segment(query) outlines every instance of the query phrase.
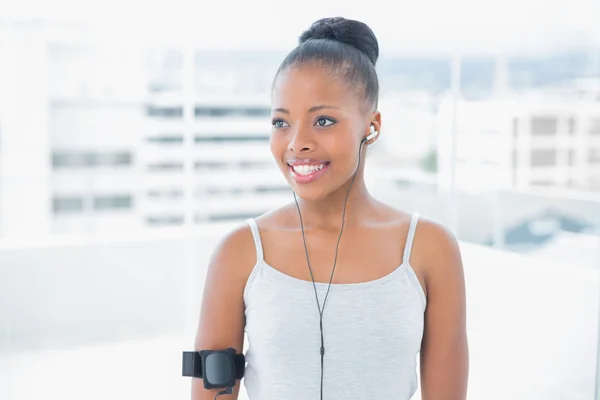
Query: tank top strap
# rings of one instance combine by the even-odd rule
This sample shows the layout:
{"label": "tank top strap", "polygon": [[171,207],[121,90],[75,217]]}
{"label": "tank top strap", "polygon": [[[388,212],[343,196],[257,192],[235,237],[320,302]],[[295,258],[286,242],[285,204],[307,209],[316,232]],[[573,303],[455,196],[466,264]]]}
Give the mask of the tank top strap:
{"label": "tank top strap", "polygon": [[406,242],[404,250],[403,259],[403,263],[409,264],[410,256],[413,244],[417,224],[419,217],[419,213],[416,212],[412,214]]}
{"label": "tank top strap", "polygon": [[256,252],[257,262],[262,261],[264,260],[263,249],[259,229],[255,219],[252,218],[247,220],[248,225],[249,225],[252,232],[253,237],[256,249]]}

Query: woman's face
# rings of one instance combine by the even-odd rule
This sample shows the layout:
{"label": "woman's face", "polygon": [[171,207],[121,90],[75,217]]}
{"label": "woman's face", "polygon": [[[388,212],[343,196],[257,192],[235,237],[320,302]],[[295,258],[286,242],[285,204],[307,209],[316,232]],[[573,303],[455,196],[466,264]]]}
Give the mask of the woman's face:
{"label": "woman's face", "polygon": [[335,78],[325,69],[307,65],[288,69],[279,75],[274,84],[272,94],[272,118],[271,151],[282,172],[293,189],[300,198],[307,200],[318,200],[326,197],[340,188],[352,178],[357,166],[360,141],[369,134],[372,121],[376,114],[375,129],[379,130],[379,114],[365,110],[364,101],[351,90],[347,83]]}

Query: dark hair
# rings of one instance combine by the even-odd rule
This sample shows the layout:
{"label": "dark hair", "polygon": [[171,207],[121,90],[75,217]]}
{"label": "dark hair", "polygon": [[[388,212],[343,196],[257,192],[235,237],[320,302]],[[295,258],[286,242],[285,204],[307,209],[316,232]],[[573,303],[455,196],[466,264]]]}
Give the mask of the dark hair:
{"label": "dark hair", "polygon": [[345,79],[348,84],[360,94],[370,107],[377,108],[379,93],[379,84],[375,66],[379,56],[379,48],[377,39],[374,33],[365,23],[340,17],[324,18],[313,23],[299,38],[299,45],[289,53],[282,63],[277,72],[276,77],[283,71],[292,66],[311,63],[327,67],[335,74]]}

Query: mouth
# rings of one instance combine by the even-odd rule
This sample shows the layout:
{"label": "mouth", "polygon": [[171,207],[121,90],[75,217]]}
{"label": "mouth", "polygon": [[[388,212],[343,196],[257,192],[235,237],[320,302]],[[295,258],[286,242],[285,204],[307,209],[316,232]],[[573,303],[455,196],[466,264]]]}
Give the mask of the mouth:
{"label": "mouth", "polygon": [[329,170],[330,166],[330,162],[325,162],[313,164],[309,164],[297,163],[292,164],[288,162],[287,165],[290,171],[290,174],[294,180],[298,183],[304,184],[313,182],[321,177]]}

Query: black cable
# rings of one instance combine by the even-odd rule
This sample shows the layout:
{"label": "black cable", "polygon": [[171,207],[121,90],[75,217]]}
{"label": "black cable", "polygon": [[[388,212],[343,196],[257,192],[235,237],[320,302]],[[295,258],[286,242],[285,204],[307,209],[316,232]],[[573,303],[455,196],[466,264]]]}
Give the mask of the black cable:
{"label": "black cable", "polygon": [[303,222],[300,209],[295,191],[293,194],[300,221],[303,241],[307,263],[312,281],[320,317],[320,329],[321,345],[320,349],[321,361],[321,374],[320,395],[320,399],[323,400],[323,388],[324,366],[324,353],[325,355],[323,328],[323,314],[330,289],[337,261],[338,253],[338,249],[345,224],[346,207],[350,192],[358,171],[360,167],[362,146],[366,142],[363,138],[359,146],[358,164],[349,186],[344,202],[341,227],[336,246],[333,267],[322,308],[319,302],[318,295],[311,266],[310,264],[304,229]]}

